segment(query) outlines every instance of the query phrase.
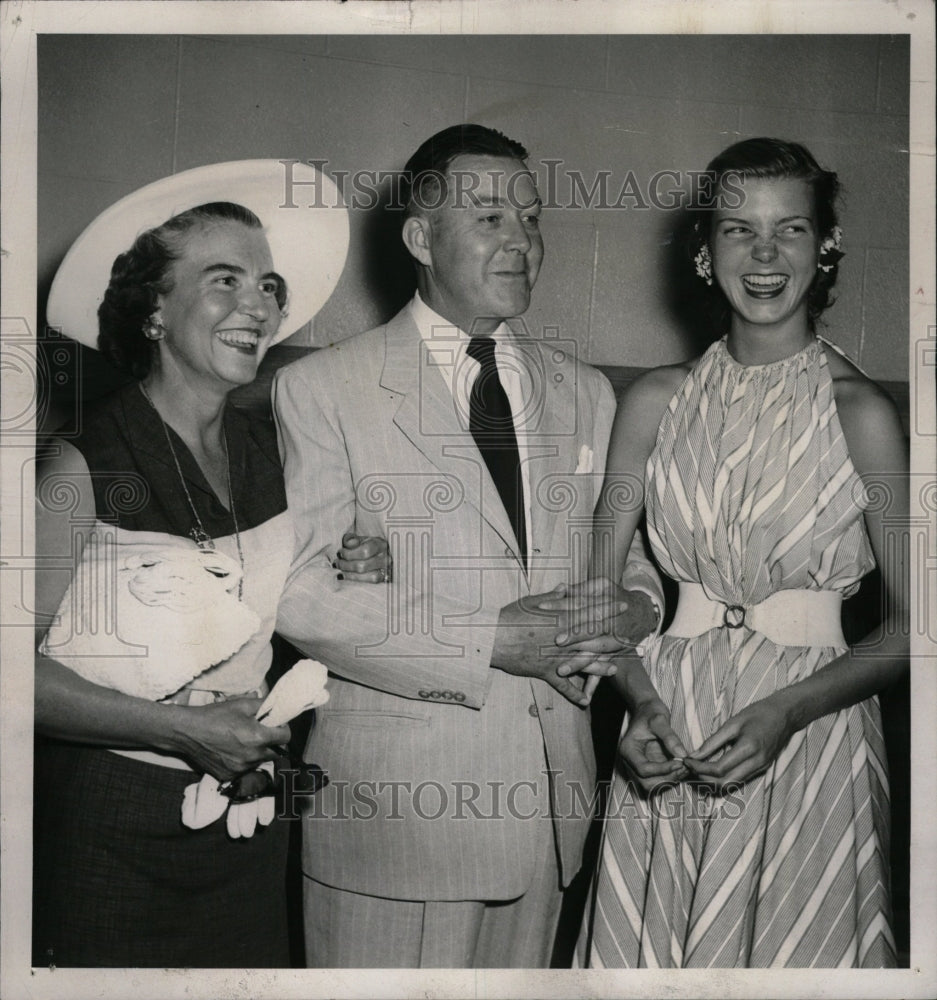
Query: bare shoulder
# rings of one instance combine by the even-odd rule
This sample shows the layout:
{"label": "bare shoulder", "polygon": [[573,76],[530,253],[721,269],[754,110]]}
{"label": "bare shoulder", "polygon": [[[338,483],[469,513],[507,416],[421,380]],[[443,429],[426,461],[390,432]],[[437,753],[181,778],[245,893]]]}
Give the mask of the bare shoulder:
{"label": "bare shoulder", "polygon": [[92,524],[96,516],[96,507],[92,480],[85,458],[75,446],[64,440],[52,440],[49,456],[40,462],[37,471],[35,498],[35,520],[37,552],[41,554],[51,551],[58,555],[71,551],[76,529],[81,533],[84,529],[77,526]]}
{"label": "bare shoulder", "polygon": [[833,382],[833,389],[838,413],[845,432],[847,423],[859,431],[872,431],[881,424],[902,434],[898,412],[893,400],[878,384],[863,373],[846,358],[833,351],[827,351],[827,359]]}
{"label": "bare shoulder", "polygon": [[50,443],[47,456],[38,463],[37,474],[37,483],[52,479],[80,477],[90,481],[90,475],[87,463],[81,451],[67,440],[55,437]]}
{"label": "bare shoulder", "polygon": [[644,452],[649,454],[657,435],[658,429],[671,400],[694,367],[695,361],[685,361],[677,364],[657,367],[644,372],[631,383],[623,395],[617,411],[613,439],[620,447],[623,438],[629,438]]}
{"label": "bare shoulder", "polygon": [[839,419],[851,458],[860,473],[873,468],[880,468],[907,454],[907,445],[897,408],[889,395],[875,382],[863,373],[847,359],[833,351],[826,351],[833,384],[833,390]]}
{"label": "bare shoulder", "polygon": [[91,476],[84,456],[73,444],[61,439],[55,439],[50,444],[49,455],[38,464],[37,475],[35,515],[35,546],[38,559],[35,578],[35,599],[38,612],[37,631],[43,633],[47,625],[43,616],[54,614],[67,588],[69,573],[62,573],[62,567],[78,557],[85,539],[96,514]]}
{"label": "bare shoulder", "polygon": [[671,365],[660,366],[650,369],[634,380],[628,392],[635,390],[644,394],[644,398],[651,397],[657,397],[666,392],[668,401],[682,384],[693,369],[696,363],[696,358]]}
{"label": "bare shoulder", "polygon": [[657,423],[675,394],[694,367],[694,361],[687,361],[672,365],[660,366],[644,372],[633,381],[626,390],[622,398],[622,408],[626,407],[631,410],[652,410],[657,416]]}
{"label": "bare shoulder", "polygon": [[91,477],[85,457],[74,445],[63,439],[54,439],[51,443],[48,456],[39,462],[36,477],[36,507],[37,519],[46,520],[64,515],[69,519],[75,515],[94,516],[95,506]]}

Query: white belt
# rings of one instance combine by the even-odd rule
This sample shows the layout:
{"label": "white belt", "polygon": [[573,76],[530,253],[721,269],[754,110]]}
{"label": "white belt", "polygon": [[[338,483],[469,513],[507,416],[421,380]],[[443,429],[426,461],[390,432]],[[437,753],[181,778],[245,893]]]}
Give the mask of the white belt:
{"label": "white belt", "polygon": [[747,606],[729,604],[709,599],[700,583],[679,582],[679,601],[674,620],[665,633],[673,637],[691,638],[715,628],[739,629],[743,626],[760,633],[777,645],[847,648],[841,625],[842,594],[833,591],[791,590],[777,591],[760,603]]}
{"label": "white belt", "polygon": [[146,763],[154,764],[164,767],[192,772],[191,766],[182,759],[148,750],[128,750],[113,748],[107,748],[110,752]]}

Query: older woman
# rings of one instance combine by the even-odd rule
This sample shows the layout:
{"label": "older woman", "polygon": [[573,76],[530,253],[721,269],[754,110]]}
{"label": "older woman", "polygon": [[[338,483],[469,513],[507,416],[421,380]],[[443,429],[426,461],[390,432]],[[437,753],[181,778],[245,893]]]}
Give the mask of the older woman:
{"label": "older woman", "polygon": [[[231,390],[250,383],[281,326],[287,294],[259,217],[238,203],[208,202],[182,212],[140,235],[115,261],[99,315],[99,348],[134,380],[88,413],[76,438],[57,441],[37,486],[37,608],[42,616],[59,615],[41,646],[36,669],[35,728],[47,738],[37,757],[35,961],[63,966],[288,966],[284,878],[288,825],[274,819],[266,776],[289,736],[289,727],[264,725],[256,716],[265,693],[277,603],[291,561],[293,541],[273,425],[249,419],[225,403]],[[312,232],[282,244],[301,259]],[[162,199],[196,196],[180,179]],[[265,186],[274,206],[275,171],[244,190]],[[121,206],[139,218],[148,202],[141,197]],[[73,558],[78,565],[71,574],[43,568]],[[81,293],[78,268],[68,262],[62,266]],[[363,570],[384,568],[383,546]],[[203,167],[196,192],[212,189]],[[212,802],[197,781],[209,774]],[[217,781],[232,799],[218,806]],[[276,238],[278,221],[272,211],[267,230]],[[60,323],[68,334],[74,329],[66,314]],[[69,504],[58,502],[65,483]]]}
{"label": "older woman", "polygon": [[[600,515],[613,523],[620,562],[641,511],[616,502],[616,482],[644,482],[649,538],[662,568],[680,584],[679,606],[669,631],[650,643],[643,662],[622,659],[617,677],[629,711],[620,751],[631,780],[618,773],[614,778],[594,898],[580,944],[579,961],[598,967],[888,966],[894,964],[888,885],[887,777],[876,693],[906,669],[908,633],[892,551],[901,552],[907,505],[907,449],[895,408],[881,389],[814,332],[818,318],[828,305],[841,253],[834,204],[838,181],[799,144],[754,138],[725,149],[708,167],[717,185],[714,207],[699,214],[691,256],[711,304],[719,338],[697,361],[653,370],[635,382],[618,409]],[[840,625],[840,603],[878,562],[889,598],[888,619],[861,643],[873,656],[846,647]],[[864,489],[878,482],[890,491],[887,518]]]}

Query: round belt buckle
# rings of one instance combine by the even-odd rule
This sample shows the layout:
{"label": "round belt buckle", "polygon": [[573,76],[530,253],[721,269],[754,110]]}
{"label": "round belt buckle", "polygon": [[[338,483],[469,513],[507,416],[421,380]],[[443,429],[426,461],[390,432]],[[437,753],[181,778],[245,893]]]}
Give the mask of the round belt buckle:
{"label": "round belt buckle", "polygon": [[726,605],[723,618],[723,625],[728,628],[735,629],[742,627],[745,623],[745,607],[737,605]]}

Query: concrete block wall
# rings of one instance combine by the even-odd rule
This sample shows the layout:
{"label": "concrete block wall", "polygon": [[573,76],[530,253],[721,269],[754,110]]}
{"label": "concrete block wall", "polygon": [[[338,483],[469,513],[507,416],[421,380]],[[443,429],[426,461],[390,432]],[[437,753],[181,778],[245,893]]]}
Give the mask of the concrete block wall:
{"label": "concrete block wall", "polygon": [[[396,171],[424,138],[448,124],[473,120],[501,129],[526,144],[543,186],[549,169],[555,171],[557,202],[569,201],[569,173],[579,172],[588,186],[605,170],[613,197],[631,174],[641,191],[660,170],[700,170],[716,152],[740,138],[766,133],[805,142],[823,164],[839,171],[844,189],[842,217],[847,255],[840,272],[839,298],[824,332],[878,379],[907,379],[908,277],[908,40],[893,36],[147,36],[46,35],[39,38],[39,317],[55,269],[72,241],[97,214],[133,189],[171,173],[214,161],[261,157],[328,160],[329,171]],[[575,340],[583,357],[598,365],[646,366],[676,361],[692,352],[692,340],[667,303],[666,249],[674,212],[636,206],[634,198],[621,208],[546,208],[543,224],[548,253],[526,322]],[[315,322],[291,339],[294,345],[317,345],[340,340],[387,318],[412,291],[410,268],[396,241],[395,222],[380,208],[352,211],[352,247],[338,288]]]}

